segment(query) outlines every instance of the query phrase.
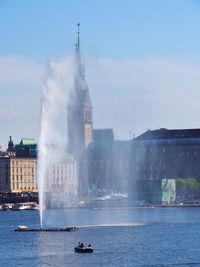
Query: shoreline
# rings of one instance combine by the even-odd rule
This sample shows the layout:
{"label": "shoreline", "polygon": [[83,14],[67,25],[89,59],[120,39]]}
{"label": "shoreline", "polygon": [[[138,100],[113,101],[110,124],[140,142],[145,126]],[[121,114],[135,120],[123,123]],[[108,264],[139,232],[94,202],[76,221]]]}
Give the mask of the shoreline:
{"label": "shoreline", "polygon": [[[136,209],[148,209],[165,208],[200,208],[200,204],[172,204],[166,205],[166,204],[164,205],[140,205],[136,206],[132,205],[128,206],[118,206],[114,207],[110,206],[98,207],[73,207],[75,209],[85,209],[102,210],[119,210]],[[19,210],[15,210],[11,208],[9,209],[0,209],[0,212],[11,211],[15,211],[13,212],[20,211],[18,212],[26,211],[24,212],[33,211],[39,211],[39,209],[29,209]],[[67,207],[65,208],[57,208],[60,209],[71,209],[72,207]],[[7,204],[6,202],[5,204]]]}

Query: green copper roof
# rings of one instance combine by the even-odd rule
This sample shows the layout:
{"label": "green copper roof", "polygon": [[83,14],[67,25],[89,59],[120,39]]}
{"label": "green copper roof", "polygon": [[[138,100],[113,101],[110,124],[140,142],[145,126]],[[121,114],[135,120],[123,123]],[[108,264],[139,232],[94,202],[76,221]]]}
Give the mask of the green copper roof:
{"label": "green copper roof", "polygon": [[35,140],[33,139],[35,138],[22,138],[20,144],[23,145],[33,145],[37,144]]}

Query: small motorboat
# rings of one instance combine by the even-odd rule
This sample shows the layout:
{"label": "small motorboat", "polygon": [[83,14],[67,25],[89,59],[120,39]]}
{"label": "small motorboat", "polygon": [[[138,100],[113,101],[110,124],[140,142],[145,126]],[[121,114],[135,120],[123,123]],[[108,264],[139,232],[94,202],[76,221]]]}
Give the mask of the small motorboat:
{"label": "small motorboat", "polygon": [[14,230],[17,231],[29,231],[29,228],[27,226],[23,225],[19,226]]}
{"label": "small motorboat", "polygon": [[67,227],[66,230],[67,231],[71,232],[76,231],[80,230],[79,229],[78,227]]}
{"label": "small motorboat", "polygon": [[80,245],[74,248],[74,250],[75,252],[80,253],[92,253],[93,252],[93,248],[90,246],[80,246]]}

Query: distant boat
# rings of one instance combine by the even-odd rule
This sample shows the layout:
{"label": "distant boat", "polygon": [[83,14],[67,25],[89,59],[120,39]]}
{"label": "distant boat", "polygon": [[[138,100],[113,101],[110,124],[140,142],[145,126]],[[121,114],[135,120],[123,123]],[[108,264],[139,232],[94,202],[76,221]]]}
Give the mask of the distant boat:
{"label": "distant boat", "polygon": [[4,211],[8,211],[13,209],[14,204],[10,203],[5,203],[0,206],[0,210]]}
{"label": "distant boat", "polygon": [[74,248],[74,251],[77,253],[92,253],[93,252],[93,248],[90,246],[88,246],[84,247],[78,246]]}
{"label": "distant boat", "polygon": [[35,202],[27,202],[23,203],[16,203],[13,208],[13,210],[17,211],[30,210],[37,210],[39,209],[37,203]]}
{"label": "distant boat", "polygon": [[18,226],[15,230],[16,231],[27,231],[30,229],[28,227],[24,225],[22,225]]}

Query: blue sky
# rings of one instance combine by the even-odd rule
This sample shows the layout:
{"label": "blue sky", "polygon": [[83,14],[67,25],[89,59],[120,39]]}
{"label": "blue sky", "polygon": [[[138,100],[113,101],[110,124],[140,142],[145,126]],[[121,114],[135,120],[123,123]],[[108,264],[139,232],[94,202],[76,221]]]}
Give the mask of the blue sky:
{"label": "blue sky", "polygon": [[119,58],[134,57],[172,57],[195,56],[199,53],[200,30],[198,26],[200,21],[199,15],[200,9],[200,5],[198,1],[192,0],[169,0],[165,1],[155,0],[99,0],[95,1],[89,0],[41,0],[0,0],[0,15],[1,19],[0,28],[1,38],[0,55],[11,54],[18,54],[45,60],[50,57],[72,52],[74,44],[75,34],[76,30],[75,25],[78,20],[81,24],[81,37],[84,45],[82,48],[87,55]]}
{"label": "blue sky", "polygon": [[53,0],[0,0],[0,97],[1,101],[0,114],[0,143],[4,148],[10,134],[17,143],[21,137],[34,137],[38,139],[40,123],[40,116],[41,98],[44,82],[47,77],[48,61],[61,59],[73,56],[76,37],[76,22],[81,22],[81,49],[86,68],[86,75],[91,94],[94,111],[94,126],[98,128],[111,127],[115,128],[115,137],[121,139],[130,139],[130,131],[137,135],[149,128],[153,129],[157,127],[178,128],[200,128],[199,113],[200,77],[200,2],[193,0],[168,0],[164,1],[156,0]]}

